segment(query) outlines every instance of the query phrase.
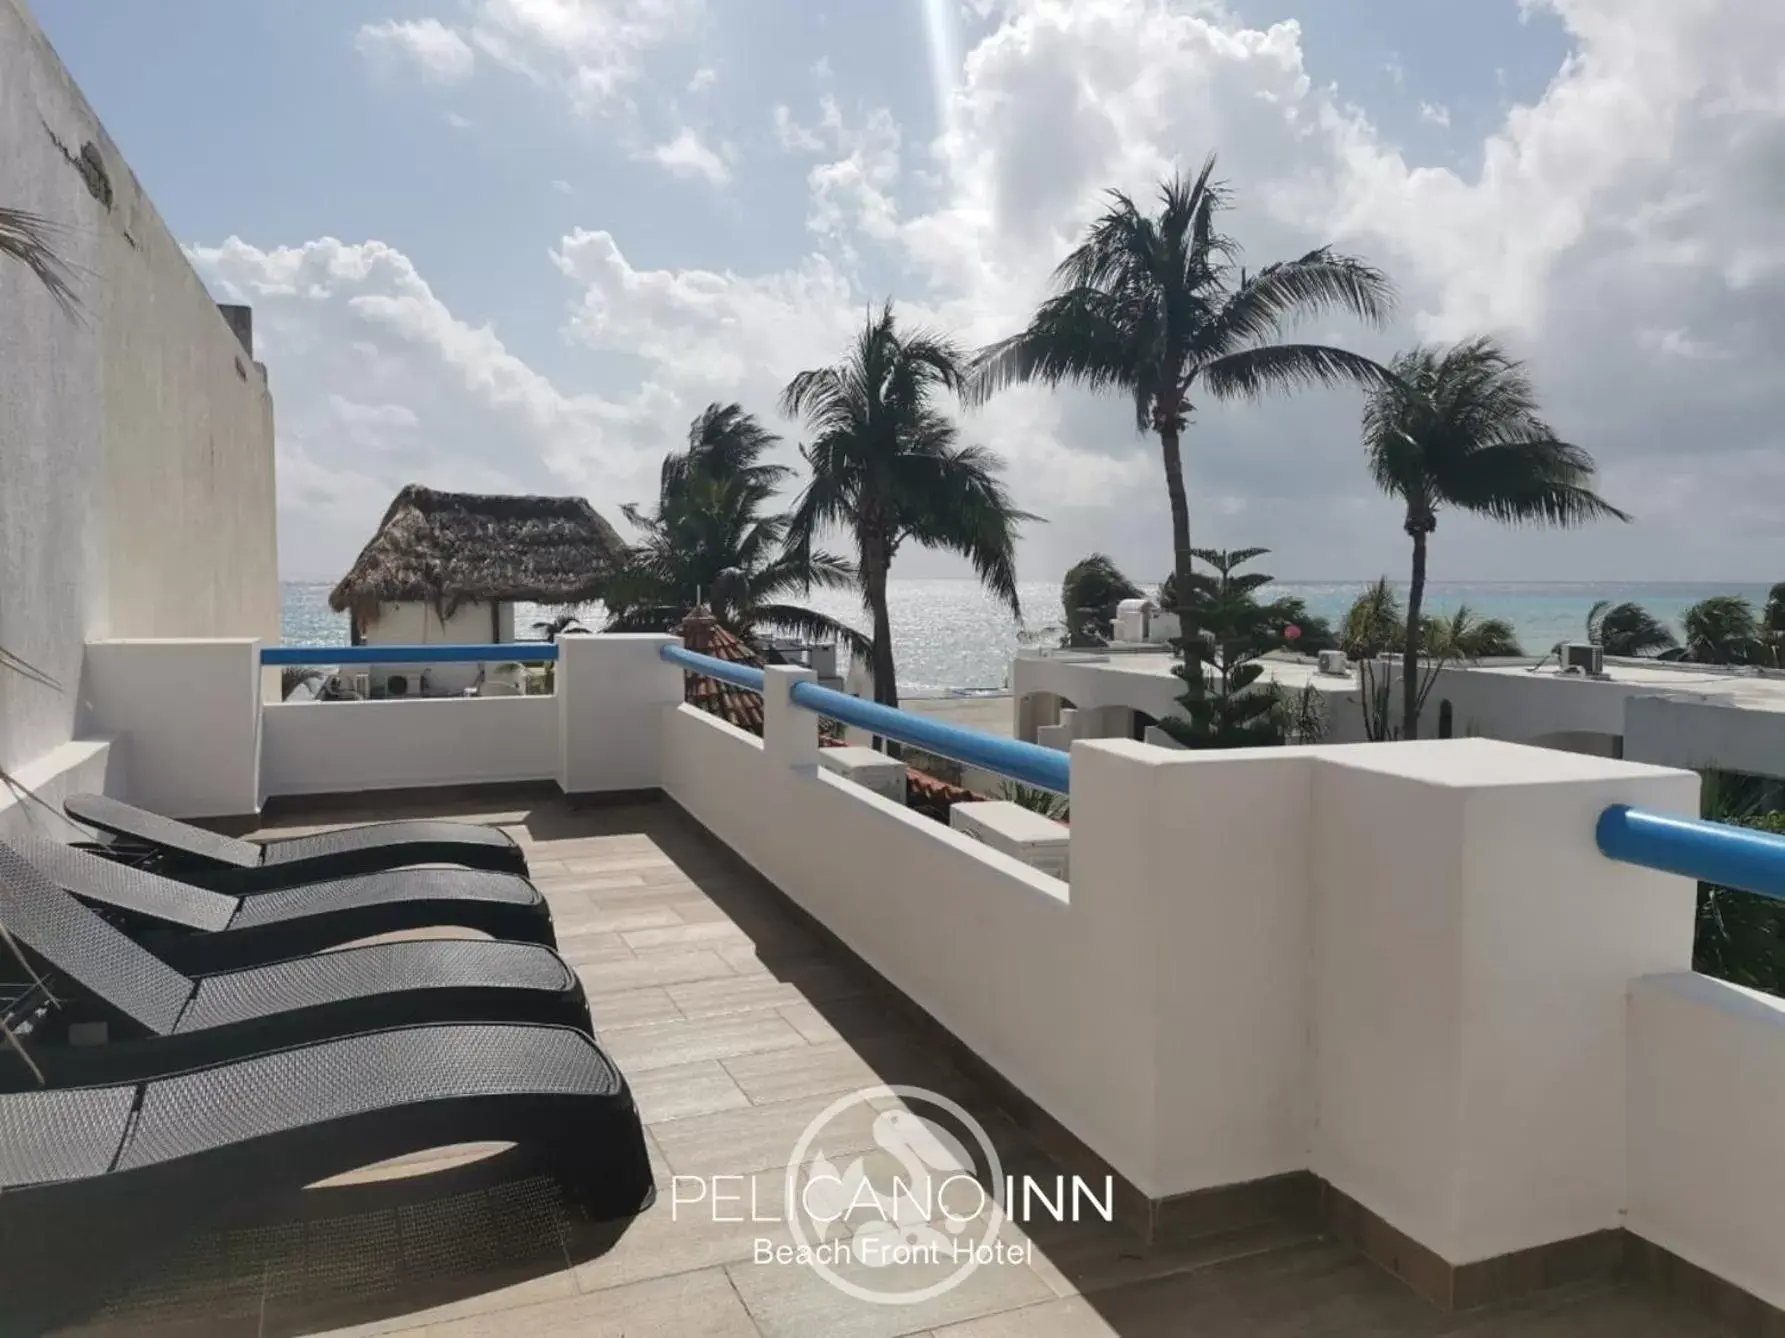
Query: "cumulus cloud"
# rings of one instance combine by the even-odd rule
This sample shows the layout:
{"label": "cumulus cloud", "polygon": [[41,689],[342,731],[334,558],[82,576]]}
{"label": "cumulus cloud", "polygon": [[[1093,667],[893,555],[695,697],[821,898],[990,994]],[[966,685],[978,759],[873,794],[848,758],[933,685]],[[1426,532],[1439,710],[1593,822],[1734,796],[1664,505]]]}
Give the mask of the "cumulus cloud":
{"label": "cumulus cloud", "polygon": [[458,32],[433,18],[411,21],[391,21],[361,26],[356,37],[356,46],[367,58],[383,61],[399,59],[410,64],[425,78],[437,83],[453,83],[471,76],[475,67],[475,52]]}
{"label": "cumulus cloud", "polygon": [[702,180],[713,186],[724,186],[731,179],[731,166],[726,146],[715,149],[707,145],[695,130],[684,126],[673,138],[649,148],[643,155],[661,166],[672,175],[686,179]]}
{"label": "cumulus cloud", "polygon": [[[881,291],[859,275],[898,275],[907,315],[977,342],[1013,331],[1043,293],[1049,273],[1114,187],[1146,196],[1160,176],[1218,149],[1239,206],[1228,222],[1255,265],[1331,241],[1387,267],[1404,293],[1397,323],[1381,333],[1330,322],[1300,332],[1381,355],[1415,341],[1497,329],[1531,363],[1552,421],[1601,459],[1606,492],[1641,522],[1572,536],[1507,531],[1446,516],[1434,552],[1437,576],[1700,577],[1765,572],[1785,523],[1785,468],[1773,350],[1785,339],[1785,9],[1732,0],[1534,0],[1560,20],[1574,48],[1536,102],[1512,108],[1457,169],[1418,160],[1346,90],[1311,80],[1299,24],[1248,27],[1207,0],[973,0],[982,27],[962,63],[941,133],[926,143],[890,109],[820,100],[815,113],[769,103],[755,113],[786,152],[804,156],[808,256],[778,268],[638,267],[627,256],[647,240],[592,226],[559,239],[551,257],[571,302],[566,331],[595,367],[623,368],[601,395],[563,390],[445,308],[399,251],[374,243],[260,250],[234,242],[201,255],[208,276],[240,285],[272,320],[269,348],[293,490],[327,513],[351,496],[320,478],[343,429],[327,400],[412,407],[418,426],[386,434],[387,452],[342,462],[352,474],[394,484],[407,439],[440,440],[442,482],[496,465],[519,483],[585,486],[594,499],[642,497],[654,459],[708,399],[737,398],[766,415],[790,373],[835,358]],[[1406,566],[1394,508],[1373,494],[1359,463],[1356,393],[1326,393],[1255,405],[1198,404],[1187,446],[1198,541],[1271,544],[1278,573],[1353,578]],[[1166,529],[1154,443],[1136,434],[1126,402],[1029,390],[1002,396],[965,426],[1007,457],[1020,502],[1054,520],[1025,546],[1024,569],[1046,576],[1095,547],[1150,575],[1165,567]],[[688,30],[693,0],[474,0],[465,31],[478,52],[564,85],[585,106],[624,101],[651,49]],[[733,165],[689,130],[658,147],[685,172],[719,182]]]}
{"label": "cumulus cloud", "polygon": [[650,54],[669,43],[698,32],[705,16],[704,0],[472,0],[468,15],[452,27],[435,18],[368,25],[360,30],[361,45],[399,44],[428,72],[440,78],[443,66],[457,79],[471,73],[476,54],[537,82],[558,87],[581,113],[603,113],[627,106],[630,89],[643,77]]}

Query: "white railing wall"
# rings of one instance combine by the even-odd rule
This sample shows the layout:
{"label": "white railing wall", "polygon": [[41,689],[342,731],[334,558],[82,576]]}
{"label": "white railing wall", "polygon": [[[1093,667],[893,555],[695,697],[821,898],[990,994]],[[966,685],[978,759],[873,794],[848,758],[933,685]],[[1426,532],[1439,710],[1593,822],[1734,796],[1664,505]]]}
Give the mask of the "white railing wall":
{"label": "white railing wall", "polygon": [[82,692],[94,749],[84,762],[116,794],[181,817],[253,813],[262,796],[553,777],[567,793],[661,789],[1145,1193],[1157,1197],[1310,1170],[1454,1264],[1625,1226],[1759,1294],[1785,1303],[1785,1161],[1775,1155],[1770,1116],[1785,1098],[1785,1011],[1774,1001],[1691,976],[1694,884],[1600,856],[1593,823],[1608,804],[1693,814],[1698,782],[1692,773],[1482,740],[1194,753],[1117,740],[1074,741],[1070,887],[817,766],[816,719],[786,696],[806,670],[766,670],[764,740],[682,705],[683,674],[658,654],[668,637],[565,638],[553,698],[263,705],[254,642],[115,642],[92,645]]}
{"label": "white railing wall", "polygon": [[82,673],[80,729],[83,737],[113,736],[121,753],[120,793],[134,802],[175,817],[232,817],[257,812],[261,790],[261,677],[257,639],[115,640],[88,643]]}
{"label": "white railing wall", "polygon": [[340,793],[345,788],[363,790],[502,782],[555,780],[558,774],[559,704],[552,695],[458,699],[440,698],[342,702],[298,701],[265,703],[263,710],[263,796]]}
{"label": "white railing wall", "polygon": [[1785,1107],[1785,1000],[1684,971],[1636,981],[1630,1004],[1629,1228],[1635,1233],[1779,1308],[1785,1308],[1785,1161],[1779,1147],[1778,1112]]}

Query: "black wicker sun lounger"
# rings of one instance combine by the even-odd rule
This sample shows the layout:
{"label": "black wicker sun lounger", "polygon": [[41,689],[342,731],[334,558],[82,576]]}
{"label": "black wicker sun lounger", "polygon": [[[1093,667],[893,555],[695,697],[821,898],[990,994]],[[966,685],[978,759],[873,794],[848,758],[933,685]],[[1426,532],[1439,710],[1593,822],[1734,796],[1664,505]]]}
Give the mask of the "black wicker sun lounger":
{"label": "black wicker sun lounger", "polygon": [[[40,970],[57,1002],[36,1023],[28,1049],[44,1080],[55,1086],[141,1080],[290,1045],[381,1028],[433,1022],[533,1022],[591,1029],[588,1007],[577,975],[550,949],[532,944],[434,939],[373,944],[193,979],[181,973],[51,883],[15,852],[0,844],[0,924]],[[59,1045],[69,1023],[104,1021],[111,1036],[99,1045]],[[0,1086],[29,1086],[35,1077],[10,1046],[0,1051]]]}
{"label": "black wicker sun lounger", "polygon": [[237,892],[252,892],[418,864],[446,864],[526,875],[527,867],[521,848],[507,834],[494,827],[447,821],[406,821],[381,823],[261,843],[233,839],[100,795],[76,795],[64,800],[64,811],[73,821],[153,851],[165,869],[187,880]]}
{"label": "black wicker sun lounger", "polygon": [[[595,1219],[626,1217],[649,1205],[654,1194],[642,1129],[624,1077],[588,1037],[570,1028],[476,1023],[396,1029],[282,1049],[145,1083],[0,1094],[0,1284],[7,1333],[41,1332],[113,1278],[102,1261],[121,1253],[136,1270],[172,1239],[284,1205],[303,1187],[369,1164],[438,1147],[483,1142],[511,1142],[558,1181],[572,1205]],[[426,1175],[411,1181],[425,1194]]]}
{"label": "black wicker sun lounger", "polygon": [[277,961],[393,931],[449,926],[473,929],[501,939],[556,946],[549,909],[536,887],[518,875],[459,869],[402,869],[239,897],[199,887],[43,838],[25,837],[15,848],[59,887],[112,914],[166,960],[188,971],[218,970]]}

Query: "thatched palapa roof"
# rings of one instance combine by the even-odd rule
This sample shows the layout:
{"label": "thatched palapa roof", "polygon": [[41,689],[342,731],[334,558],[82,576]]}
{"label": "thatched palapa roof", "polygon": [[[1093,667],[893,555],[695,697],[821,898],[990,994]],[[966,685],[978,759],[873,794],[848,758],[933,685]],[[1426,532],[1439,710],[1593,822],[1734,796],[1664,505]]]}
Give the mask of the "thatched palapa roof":
{"label": "thatched palapa roof", "polygon": [[625,547],[617,531],[582,498],[440,492],[415,484],[404,487],[388,508],[375,534],[328,599],[335,612],[352,610],[363,624],[375,617],[380,604],[427,601],[448,614],[461,603],[522,600],[549,605],[570,605],[597,599],[605,570]]}

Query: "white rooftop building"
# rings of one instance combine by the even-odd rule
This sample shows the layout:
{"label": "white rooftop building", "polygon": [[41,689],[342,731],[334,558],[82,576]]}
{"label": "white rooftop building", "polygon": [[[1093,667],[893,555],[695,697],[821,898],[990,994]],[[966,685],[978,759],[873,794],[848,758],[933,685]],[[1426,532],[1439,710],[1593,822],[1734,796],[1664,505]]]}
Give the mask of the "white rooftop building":
{"label": "white rooftop building", "polygon": [[[1421,717],[1425,737],[1484,737],[1586,754],[1785,778],[1785,672],[1626,659],[1605,659],[1601,675],[1563,671],[1554,660],[1522,660],[1449,665],[1436,673]],[[1120,738],[1162,742],[1154,726],[1167,715],[1181,713],[1175,700],[1184,689],[1168,652],[1121,644],[1099,652],[1058,651],[1017,656],[1011,667],[1013,735],[1023,740],[1064,749],[1075,739]],[[1312,687],[1324,707],[1327,743],[1357,742],[1366,738],[1357,667],[1331,674],[1307,656],[1272,656],[1263,661],[1268,679],[1295,693]],[[1399,663],[1380,662],[1378,673],[1398,682]]]}

